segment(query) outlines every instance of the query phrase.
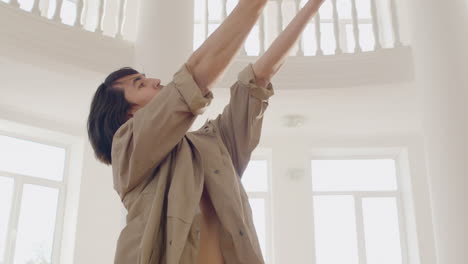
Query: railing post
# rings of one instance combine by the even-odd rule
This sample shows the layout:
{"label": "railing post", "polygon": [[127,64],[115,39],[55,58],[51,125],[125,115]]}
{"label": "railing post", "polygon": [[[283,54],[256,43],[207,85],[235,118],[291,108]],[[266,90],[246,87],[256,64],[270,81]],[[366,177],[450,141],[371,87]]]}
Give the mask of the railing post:
{"label": "railing post", "polygon": [[223,20],[227,18],[227,0],[221,0],[222,2],[222,18]]}
{"label": "railing post", "polygon": [[98,0],[99,5],[98,20],[96,31],[96,33],[100,33],[101,34],[103,33],[103,29],[102,27],[104,15],[105,0]]}
{"label": "railing post", "polygon": [[63,0],[57,0],[55,8],[55,10],[53,18],[54,21],[62,23],[61,18],[61,12],[63,4]]}
{"label": "railing post", "polygon": [[83,26],[82,22],[81,22],[84,10],[84,0],[77,0],[76,5],[76,18],[73,26],[76,27],[83,28],[84,24]]}
{"label": "railing post", "polygon": [[399,47],[403,45],[402,44],[400,37],[400,33],[398,19],[395,0],[390,0],[390,6],[392,17],[392,24],[394,39],[395,43],[394,44],[395,47]]}
{"label": "railing post", "polygon": [[354,53],[357,53],[362,52],[362,49],[360,45],[360,34],[358,20],[357,8],[356,4],[356,0],[351,0],[352,6],[352,13],[353,27],[353,31],[355,42],[355,48]]}
{"label": "railing post", "polygon": [[335,41],[336,45],[335,54],[342,54],[342,50],[340,44],[340,37],[339,24],[339,20],[337,8],[337,0],[332,0],[333,10],[333,21],[334,29]]}
{"label": "railing post", "polygon": [[315,33],[317,50],[316,53],[317,56],[322,55],[324,54],[322,49],[321,40],[321,21],[320,14],[318,11],[317,13],[314,19],[315,19]]}
{"label": "railing post", "polygon": [[19,0],[11,0],[10,2],[10,6],[11,5],[15,7],[18,7],[19,9],[20,5],[18,1]]}
{"label": "railing post", "polygon": [[[303,34],[301,34],[298,43],[298,50],[296,54],[296,56],[300,56],[303,57],[304,55],[303,44],[302,42],[303,38]],[[301,8],[301,0],[295,0],[296,8],[296,14],[300,12]]]}
{"label": "railing post", "polygon": [[34,4],[32,9],[31,12],[33,14],[41,16],[39,15],[41,15],[39,7],[40,1],[41,0],[34,0]]}
{"label": "railing post", "polygon": [[125,13],[127,2],[127,0],[120,0],[119,5],[119,15],[117,21],[117,39],[123,40],[123,35],[122,30],[123,32],[123,27],[125,19]]}
{"label": "railing post", "polygon": [[373,32],[375,41],[374,50],[376,50],[381,49],[380,36],[379,24],[378,21],[377,16],[377,12],[375,0],[370,0],[371,7],[371,11],[373,28]]}

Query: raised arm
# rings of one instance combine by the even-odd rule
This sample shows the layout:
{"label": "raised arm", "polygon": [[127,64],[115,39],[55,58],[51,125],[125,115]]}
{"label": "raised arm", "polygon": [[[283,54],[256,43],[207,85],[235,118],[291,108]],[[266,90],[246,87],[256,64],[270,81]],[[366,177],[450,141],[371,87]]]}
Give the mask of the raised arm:
{"label": "raised arm", "polygon": [[268,0],[241,0],[231,13],[224,21],[196,51],[191,56],[187,62],[187,64],[190,69],[195,80],[204,94],[208,93],[216,81],[223,73],[240,49],[261,13]]}
{"label": "raised arm", "polygon": [[293,46],[297,41],[309,21],[317,12],[324,1],[325,0],[309,0],[281,34],[276,39],[265,53],[257,60],[253,66],[254,71],[257,78],[257,84],[261,86],[266,86],[270,81],[273,76],[277,73],[284,62],[286,57]]}

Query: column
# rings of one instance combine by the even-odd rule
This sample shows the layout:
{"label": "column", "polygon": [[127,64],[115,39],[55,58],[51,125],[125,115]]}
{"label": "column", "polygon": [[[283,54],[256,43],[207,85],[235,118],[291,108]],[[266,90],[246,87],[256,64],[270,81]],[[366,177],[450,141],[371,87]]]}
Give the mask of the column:
{"label": "column", "polygon": [[183,63],[187,61],[193,50],[193,27],[194,15],[193,0],[179,0],[175,1],[159,0],[140,0],[139,15],[137,23],[137,34],[135,46],[135,63],[137,70],[144,71],[148,76],[161,79],[163,84],[166,84],[172,80],[173,75]]}
{"label": "column", "polygon": [[468,260],[468,108],[468,83],[467,30],[468,24],[466,20],[467,12],[465,0],[440,1],[436,0],[415,0],[408,1],[416,81],[421,101],[422,125],[426,150],[426,156],[436,247],[437,263],[444,264],[463,264]]}

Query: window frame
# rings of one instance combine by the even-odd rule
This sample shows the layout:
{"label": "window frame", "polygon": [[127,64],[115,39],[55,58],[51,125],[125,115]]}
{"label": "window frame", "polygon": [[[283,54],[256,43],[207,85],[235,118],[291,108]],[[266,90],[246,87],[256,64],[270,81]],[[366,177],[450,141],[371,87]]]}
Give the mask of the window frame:
{"label": "window frame", "polygon": [[[354,207],[357,236],[358,264],[367,263],[367,258],[365,245],[364,222],[362,202],[363,198],[395,198],[397,210],[402,264],[409,264],[408,245],[407,219],[404,210],[405,202],[403,190],[404,190],[402,175],[409,173],[403,164],[408,161],[407,153],[407,149],[398,147],[392,148],[317,148],[309,150],[308,161],[308,174],[311,178],[312,208],[312,229],[315,235],[316,228],[315,223],[314,203],[313,201],[316,196],[324,196],[328,195],[339,196],[343,195],[352,196],[354,200]],[[312,160],[362,160],[364,159],[392,159],[395,163],[395,173],[397,190],[393,191],[314,191],[313,188]],[[312,248],[314,257],[314,261],[317,261],[316,246],[314,237],[314,244]]]}
{"label": "window frame", "polygon": [[274,187],[273,189],[272,157],[272,149],[268,148],[257,148],[252,152],[250,161],[267,161],[267,192],[249,192],[246,188],[246,192],[249,199],[264,199],[265,203],[265,242],[266,240],[265,256],[264,256],[266,264],[274,264],[274,252],[273,248],[274,244],[274,236],[273,229],[274,225],[273,208],[273,195]]}
{"label": "window frame", "polygon": [[[56,264],[73,259],[74,244],[75,236],[74,232],[78,208],[80,176],[81,171],[73,171],[77,168],[82,166],[84,143],[83,139],[77,135],[73,135],[56,130],[46,129],[36,126],[32,126],[3,119],[0,119],[0,135],[16,138],[22,140],[43,144],[64,149],[65,153],[63,176],[62,181],[39,178],[22,174],[3,171],[0,170],[0,176],[13,179],[13,189],[10,213],[7,225],[7,229],[5,241],[5,246],[4,263],[13,263],[15,255],[15,250],[17,239],[17,230],[19,222],[23,190],[25,184],[54,188],[58,190],[57,205],[55,220],[55,225],[52,244],[51,263]],[[70,181],[78,186],[70,186]],[[71,190],[75,194],[68,195]],[[71,218],[75,215],[75,219]]]}

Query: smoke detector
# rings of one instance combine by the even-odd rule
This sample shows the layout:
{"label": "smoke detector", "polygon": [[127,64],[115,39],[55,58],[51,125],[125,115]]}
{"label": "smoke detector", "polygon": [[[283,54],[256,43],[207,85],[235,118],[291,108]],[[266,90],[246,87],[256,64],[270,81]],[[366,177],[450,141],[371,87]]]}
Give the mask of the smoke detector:
{"label": "smoke detector", "polygon": [[283,123],[285,127],[295,128],[300,127],[304,124],[305,120],[305,117],[301,115],[287,115],[283,117]]}

